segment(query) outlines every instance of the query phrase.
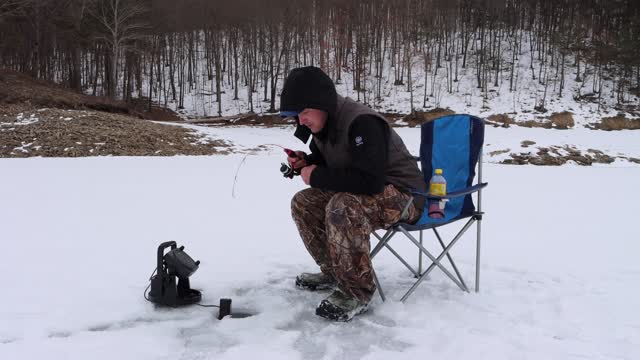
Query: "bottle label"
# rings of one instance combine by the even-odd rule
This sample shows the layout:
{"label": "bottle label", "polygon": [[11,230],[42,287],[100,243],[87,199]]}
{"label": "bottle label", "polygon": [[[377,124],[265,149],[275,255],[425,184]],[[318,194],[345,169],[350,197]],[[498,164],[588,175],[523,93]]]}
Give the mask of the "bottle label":
{"label": "bottle label", "polygon": [[440,196],[445,196],[446,194],[446,184],[436,183],[431,183],[430,186],[430,193],[431,195]]}

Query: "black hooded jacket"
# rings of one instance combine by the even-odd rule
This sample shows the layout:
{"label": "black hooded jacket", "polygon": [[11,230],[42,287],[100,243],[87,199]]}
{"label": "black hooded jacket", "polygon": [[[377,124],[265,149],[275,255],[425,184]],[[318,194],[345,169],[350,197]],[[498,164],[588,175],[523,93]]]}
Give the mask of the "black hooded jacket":
{"label": "black hooded jacket", "polygon": [[[313,171],[311,178],[311,186],[332,191],[357,193],[362,194],[374,194],[382,191],[386,182],[385,175],[385,165],[387,161],[388,127],[381,120],[370,115],[362,115],[355,119],[349,129],[349,150],[351,158],[351,165],[346,168],[329,168],[313,140],[310,144],[310,154],[305,157],[306,162],[310,165],[314,164],[319,166]],[[307,107],[322,110],[328,113],[327,123],[321,132],[313,135],[321,141],[335,141],[333,128],[336,115],[337,93],[333,82],[321,69],[314,67],[305,67],[292,70],[285,82],[281,96],[281,111],[293,111],[300,112]],[[310,129],[297,123],[297,128],[294,135],[306,143],[311,135]]]}
{"label": "black hooded jacket", "polygon": [[[344,168],[335,168],[327,167],[321,153],[313,141],[310,144],[311,154],[306,157],[307,163],[321,165],[312,172],[311,181],[311,186],[334,191],[368,194],[374,194],[382,191],[386,182],[385,175],[385,165],[387,161],[387,151],[388,135],[386,127],[380,120],[368,115],[362,115],[354,120],[349,129],[349,150],[351,158],[351,166]],[[331,141],[327,137],[326,141]]]}

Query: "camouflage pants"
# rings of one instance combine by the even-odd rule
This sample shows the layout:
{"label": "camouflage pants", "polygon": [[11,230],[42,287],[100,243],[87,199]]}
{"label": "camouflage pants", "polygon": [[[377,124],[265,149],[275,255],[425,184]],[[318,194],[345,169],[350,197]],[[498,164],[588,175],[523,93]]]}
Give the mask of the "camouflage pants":
{"label": "camouflage pants", "polygon": [[[306,248],[324,273],[334,277],[341,291],[367,303],[372,297],[376,289],[373,279],[373,272],[370,256],[369,234],[375,230],[387,228],[399,220],[403,209],[410,196],[401,192],[392,185],[386,185],[383,192],[373,195],[363,195],[350,193],[326,191],[314,188],[308,188],[297,193],[292,200],[292,215]],[[417,220],[419,213],[412,204],[404,221],[413,223]]]}

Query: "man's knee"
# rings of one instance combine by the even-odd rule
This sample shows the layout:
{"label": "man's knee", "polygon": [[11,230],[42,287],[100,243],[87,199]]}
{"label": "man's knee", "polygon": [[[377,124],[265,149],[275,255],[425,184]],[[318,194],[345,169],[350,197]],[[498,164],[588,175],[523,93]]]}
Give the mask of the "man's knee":
{"label": "man's knee", "polygon": [[336,225],[350,221],[355,217],[359,217],[360,213],[361,205],[354,194],[343,192],[334,195],[328,203],[325,210],[326,212],[326,218],[327,222]]}
{"label": "man's knee", "polygon": [[300,191],[295,194],[294,195],[291,200],[291,204],[292,214],[300,208],[304,198],[304,192],[307,189]]}
{"label": "man's knee", "polygon": [[304,213],[317,208],[324,207],[326,200],[323,200],[323,197],[326,197],[322,190],[312,188],[308,188],[298,192],[292,197],[291,204],[291,209],[293,218],[298,217]]}
{"label": "man's knee", "polygon": [[292,215],[294,218],[299,217],[300,214],[302,214],[304,207],[304,203],[306,202],[307,192],[310,189],[305,189],[298,192],[292,197],[291,204],[291,211]]}

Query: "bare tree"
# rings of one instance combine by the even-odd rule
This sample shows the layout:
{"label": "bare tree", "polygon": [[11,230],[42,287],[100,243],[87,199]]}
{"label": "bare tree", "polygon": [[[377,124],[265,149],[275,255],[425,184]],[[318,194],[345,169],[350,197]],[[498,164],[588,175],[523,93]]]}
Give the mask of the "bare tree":
{"label": "bare tree", "polygon": [[143,19],[143,15],[148,12],[149,8],[147,2],[142,0],[98,0],[98,6],[92,10],[92,14],[101,26],[100,33],[96,38],[105,42],[111,50],[111,55],[108,70],[108,77],[109,81],[108,92],[108,96],[115,99],[118,79],[118,62],[123,51],[128,50],[133,50],[135,41],[143,39],[149,27],[148,23]]}
{"label": "bare tree", "polygon": [[24,8],[30,4],[34,0],[0,0],[0,23],[2,23],[3,19],[7,18],[19,12]]}
{"label": "bare tree", "polygon": [[[205,86],[210,88],[219,115],[224,84],[232,86],[235,104],[246,103],[251,111],[264,109],[257,92],[262,89],[270,111],[274,111],[281,78],[292,67],[318,64],[340,84],[343,71],[351,74],[353,96],[365,102],[385,98],[384,84],[405,84],[409,93],[424,85],[422,107],[427,107],[428,93],[436,106],[444,91],[457,92],[459,62],[463,81],[474,81],[487,104],[490,87],[500,86],[500,80],[509,77],[509,91],[519,91],[518,76],[526,74],[519,67],[528,66],[526,73],[549,91],[535,102],[542,109],[548,97],[559,96],[570,89],[563,84],[575,70],[575,81],[590,79],[584,86],[600,98],[616,98],[626,105],[640,89],[640,3],[636,0],[596,1],[565,0],[559,1],[537,0],[371,0],[367,1],[245,0],[0,0],[0,66],[66,85],[79,91],[88,89],[97,95],[132,97],[148,96],[148,100],[166,104],[172,99],[177,99],[177,107],[183,106],[184,98],[194,91],[204,98]],[[415,83],[418,67],[424,67],[423,85]],[[419,65],[410,60],[419,54],[423,60]]]}

